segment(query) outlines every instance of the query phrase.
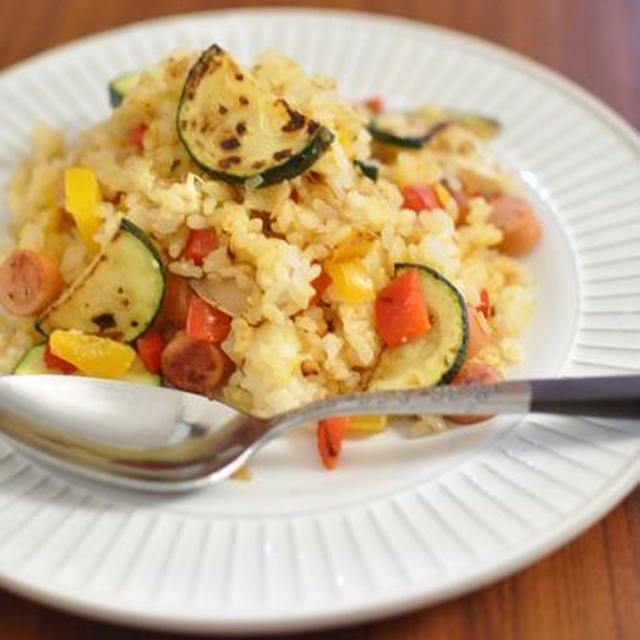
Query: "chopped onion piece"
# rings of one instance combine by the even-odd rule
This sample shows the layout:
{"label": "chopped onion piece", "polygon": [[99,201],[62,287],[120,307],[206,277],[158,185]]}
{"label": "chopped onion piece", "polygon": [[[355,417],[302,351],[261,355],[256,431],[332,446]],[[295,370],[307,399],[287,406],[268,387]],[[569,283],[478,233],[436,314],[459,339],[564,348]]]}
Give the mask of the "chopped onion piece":
{"label": "chopped onion piece", "polygon": [[230,278],[220,280],[202,279],[196,279],[190,280],[190,285],[197,295],[211,305],[219,309],[225,313],[233,317],[237,317],[242,315],[248,310],[249,306],[248,297],[249,293],[241,289],[235,280]]}

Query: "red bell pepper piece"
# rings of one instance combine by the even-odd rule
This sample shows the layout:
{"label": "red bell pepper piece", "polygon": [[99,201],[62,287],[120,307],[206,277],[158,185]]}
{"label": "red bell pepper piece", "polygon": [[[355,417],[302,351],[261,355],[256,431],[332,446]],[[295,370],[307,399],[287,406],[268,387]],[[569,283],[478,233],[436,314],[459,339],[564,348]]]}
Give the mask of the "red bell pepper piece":
{"label": "red bell pepper piece", "polygon": [[330,275],[329,275],[323,268],[321,272],[311,283],[315,290],[315,293],[308,303],[311,305],[317,304],[321,300],[322,296],[326,290],[332,283],[332,279]]}
{"label": "red bell pepper piece", "polygon": [[162,335],[156,331],[151,329],[147,331],[137,340],[136,345],[138,354],[144,363],[147,369],[152,373],[159,373],[161,366],[161,357],[166,343]]}
{"label": "red bell pepper piece", "polygon": [[371,111],[375,113],[379,113],[383,110],[384,106],[383,100],[381,96],[377,95],[372,95],[365,100],[365,106]]}
{"label": "red bell pepper piece", "polygon": [[193,295],[190,302],[186,322],[186,333],[190,337],[209,342],[220,343],[226,338],[230,331],[231,317],[218,309],[210,305],[197,295]]}
{"label": "red bell pepper piece", "polygon": [[390,346],[396,346],[425,333],[431,328],[431,324],[428,307],[422,291],[418,270],[414,268],[404,271],[379,292],[375,304],[375,322],[377,330],[385,343]]}
{"label": "red bell pepper piece", "polygon": [[344,436],[349,424],[349,416],[336,416],[326,419],[320,420],[317,425],[317,442],[318,450],[324,466],[328,469],[332,469],[336,467]]}
{"label": "red bell pepper piece", "polygon": [[439,204],[435,190],[429,186],[415,185],[408,185],[402,188],[402,193],[404,198],[403,207],[416,211],[425,210],[429,211],[433,209],[438,208]]}
{"label": "red bell pepper piece", "polygon": [[129,143],[137,147],[141,150],[143,145],[143,138],[148,128],[148,125],[144,123],[139,123],[130,129],[127,133],[127,139]]}
{"label": "red bell pepper piece", "polygon": [[492,306],[490,302],[489,294],[486,288],[482,288],[480,292],[480,303],[476,306],[476,310],[484,315],[488,319],[493,315],[492,310]]}
{"label": "red bell pepper piece", "polygon": [[43,358],[47,368],[55,371],[59,371],[64,374],[71,374],[77,371],[77,367],[71,363],[53,354],[48,343],[47,343],[45,347]]}
{"label": "red bell pepper piece", "polygon": [[201,265],[208,254],[218,248],[219,244],[219,240],[216,233],[211,229],[204,229],[200,230],[191,230],[189,234],[183,255],[198,265]]}

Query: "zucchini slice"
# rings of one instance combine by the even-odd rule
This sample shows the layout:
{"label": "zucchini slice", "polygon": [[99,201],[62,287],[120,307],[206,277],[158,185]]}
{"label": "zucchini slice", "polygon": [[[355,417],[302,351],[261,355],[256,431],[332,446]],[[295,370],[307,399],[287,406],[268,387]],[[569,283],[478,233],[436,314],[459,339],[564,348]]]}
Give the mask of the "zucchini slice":
{"label": "zucchini slice", "polygon": [[414,113],[385,113],[373,118],[368,125],[368,129],[374,140],[387,145],[411,149],[419,149],[441,130],[450,123],[441,120],[433,122],[426,121],[419,112]]}
{"label": "zucchini slice", "polygon": [[379,166],[372,161],[368,160],[367,161],[356,159],[352,162],[359,168],[363,175],[376,182],[379,174]]}
{"label": "zucchini slice", "polygon": [[48,373],[57,374],[57,372],[49,370],[44,361],[44,354],[46,346],[45,341],[34,345],[25,353],[13,369],[12,374],[17,375],[42,374]]}
{"label": "zucchini slice", "polygon": [[[46,343],[42,342],[35,345],[28,350],[13,370],[13,375],[32,375],[36,374],[63,375],[62,373],[48,368],[45,363],[44,358]],[[161,386],[161,377],[148,371],[140,358],[136,357],[128,372],[120,379],[131,383],[146,384],[152,386]],[[77,372],[72,375],[84,375]]]}
{"label": "zucchini slice", "polygon": [[449,121],[464,127],[470,130],[483,140],[487,140],[495,136],[500,131],[501,125],[497,119],[477,113],[467,112],[452,109],[448,109],[443,112],[445,118]]}
{"label": "zucchini slice", "polygon": [[110,103],[113,108],[118,107],[126,95],[138,84],[141,74],[138,72],[129,72],[120,75],[112,80],[108,85],[108,90]]}
{"label": "zucchini slice", "polygon": [[398,389],[416,387],[426,387],[450,382],[459,370],[466,356],[469,332],[466,305],[463,297],[455,286],[439,272],[425,265],[403,263],[396,265],[396,274],[411,268],[419,269],[423,291],[432,319],[432,327],[426,334],[400,345],[384,349],[372,378],[370,389]]}
{"label": "zucchini slice", "polygon": [[457,124],[472,131],[481,138],[486,140],[492,137],[499,131],[500,123],[496,120],[483,115],[451,109],[445,109],[430,104],[416,111],[407,113],[395,112],[385,113],[372,117],[368,126],[369,131],[374,139],[383,144],[412,149],[419,149],[435,135],[445,127],[452,124]]}
{"label": "zucchini slice", "polygon": [[36,326],[41,333],[47,335],[56,329],[75,329],[85,333],[103,336],[125,342],[131,342],[145,331],[153,321],[161,305],[165,289],[165,275],[160,256],[147,236],[136,226],[128,220],[122,220],[120,227],[110,242],[96,257],[79,277],[41,316]]}
{"label": "zucchini slice", "polygon": [[213,178],[231,183],[265,186],[297,176],[313,165],[333,141],[334,135],[325,127],[290,107],[286,101],[258,85],[255,79],[221,48],[214,44],[202,54],[187,76],[177,111],[177,131],[186,149],[196,164]]}

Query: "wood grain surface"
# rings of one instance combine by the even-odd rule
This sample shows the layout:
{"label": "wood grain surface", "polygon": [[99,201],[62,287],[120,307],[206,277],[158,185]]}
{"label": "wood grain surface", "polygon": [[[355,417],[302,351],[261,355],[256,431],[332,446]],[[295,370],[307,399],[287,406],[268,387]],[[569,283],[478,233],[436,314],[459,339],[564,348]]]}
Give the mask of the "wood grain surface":
{"label": "wood grain surface", "polygon": [[[640,639],[640,490],[636,490],[612,513],[567,546],[529,568],[491,586],[449,602],[397,618],[343,630],[304,636],[310,639],[403,640],[433,639],[460,640]],[[331,0],[293,3],[287,5],[311,4],[400,15],[468,32],[507,46],[560,71],[606,101],[638,128],[640,124],[640,0]],[[0,0],[0,69],[50,47],[87,34],[141,19],[187,11],[282,4],[277,2],[181,0],[103,0]],[[0,638],[8,640],[130,640],[157,635],[96,622],[46,608],[0,590]]]}

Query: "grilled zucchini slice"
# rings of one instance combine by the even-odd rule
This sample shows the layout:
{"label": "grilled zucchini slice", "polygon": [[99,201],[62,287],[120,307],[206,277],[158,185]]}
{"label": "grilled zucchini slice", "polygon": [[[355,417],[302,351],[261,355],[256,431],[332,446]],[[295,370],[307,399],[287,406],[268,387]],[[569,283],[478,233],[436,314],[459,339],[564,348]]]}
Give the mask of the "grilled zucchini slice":
{"label": "grilled zucchini slice", "polygon": [[44,361],[44,354],[46,346],[46,342],[41,342],[31,347],[21,358],[12,371],[13,375],[25,375],[36,374],[57,373],[49,370]]}
{"label": "grilled zucchini slice", "polygon": [[410,149],[419,149],[449,123],[442,121],[427,123],[419,113],[385,113],[373,118],[368,125],[368,129],[374,140],[383,144]]}
{"label": "grilled zucchini slice", "polygon": [[416,111],[407,113],[397,112],[389,112],[372,117],[368,126],[369,131],[374,139],[382,144],[411,149],[419,149],[435,135],[445,127],[451,124],[457,124],[469,129],[481,138],[486,140],[492,137],[499,131],[500,125],[497,120],[478,114],[450,109],[445,109],[430,104]]}
{"label": "grilled zucchini slice", "polygon": [[500,123],[497,119],[477,113],[467,112],[451,109],[443,110],[444,118],[448,121],[464,127],[470,130],[483,140],[487,140],[497,135],[501,127]]}
{"label": "grilled zucchini slice", "polygon": [[165,274],[160,256],[145,233],[128,220],[122,220],[120,227],[110,242],[94,259],[74,283],[43,313],[36,326],[41,333],[48,335],[55,329],[75,329],[85,333],[103,336],[125,342],[132,342],[150,326],[161,305],[165,289]]}
{"label": "grilled zucchini slice", "polygon": [[[40,374],[55,375],[65,375],[60,372],[48,368],[44,360],[44,355],[46,343],[42,342],[31,347],[24,355],[13,370],[13,375],[36,375]],[[148,371],[140,359],[136,357],[129,370],[120,380],[141,384],[146,384],[152,386],[161,386],[161,377]],[[77,371],[74,375],[83,375]]]}
{"label": "grilled zucchini slice", "polygon": [[466,305],[463,297],[456,287],[438,271],[425,265],[403,263],[396,265],[396,274],[410,268],[418,269],[425,299],[432,317],[432,328],[425,334],[401,345],[384,348],[371,381],[370,389],[398,389],[416,387],[426,387],[450,382],[459,370],[466,356],[469,333]]}
{"label": "grilled zucchini slice", "polygon": [[379,173],[379,166],[370,160],[364,160],[356,159],[352,162],[359,168],[363,175],[375,182],[377,181]]}
{"label": "grilled zucchini slice", "polygon": [[108,90],[110,103],[113,108],[118,107],[126,95],[138,84],[141,74],[138,72],[129,72],[120,75],[111,81],[108,86]]}
{"label": "grilled zucchini slice", "polygon": [[297,176],[313,165],[333,141],[334,136],[327,128],[290,107],[284,99],[259,86],[254,77],[215,43],[202,54],[187,76],[177,111],[177,131],[186,149],[196,164],[213,178],[232,183],[254,186],[266,186]]}

